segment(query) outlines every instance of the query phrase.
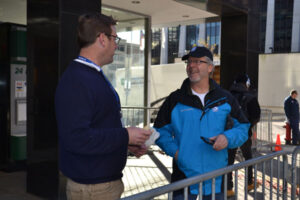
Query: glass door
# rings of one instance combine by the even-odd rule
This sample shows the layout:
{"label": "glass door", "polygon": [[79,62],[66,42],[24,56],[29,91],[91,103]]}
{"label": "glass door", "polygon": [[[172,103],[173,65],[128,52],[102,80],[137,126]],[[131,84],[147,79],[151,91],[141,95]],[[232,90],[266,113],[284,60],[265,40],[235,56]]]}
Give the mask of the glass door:
{"label": "glass door", "polygon": [[[145,83],[147,83],[147,72],[145,76],[145,69],[148,69],[147,64],[148,57],[145,57],[148,53],[145,47],[146,17],[128,12],[115,9],[103,6],[102,9],[102,13],[106,15],[111,16],[118,21],[116,28],[117,28],[117,35],[122,39],[119,44],[115,54],[113,63],[110,64],[103,67],[103,71],[119,94],[121,103],[125,125],[140,125],[145,121],[144,110],[142,107],[146,107],[147,103],[145,101],[148,97]],[[131,121],[131,124],[125,123]],[[124,107],[132,107],[128,108],[124,109]]]}

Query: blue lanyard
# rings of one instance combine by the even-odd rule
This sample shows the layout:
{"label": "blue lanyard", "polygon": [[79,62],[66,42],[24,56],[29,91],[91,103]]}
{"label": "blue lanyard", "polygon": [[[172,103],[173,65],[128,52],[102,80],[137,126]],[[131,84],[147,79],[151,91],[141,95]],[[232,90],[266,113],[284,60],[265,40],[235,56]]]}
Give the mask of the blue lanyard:
{"label": "blue lanyard", "polygon": [[85,64],[90,67],[95,69],[102,74],[102,75],[106,81],[109,85],[114,94],[119,106],[120,109],[120,100],[118,95],[116,91],[110,82],[104,74],[100,66],[99,66],[90,60],[82,56],[78,56],[77,60],[76,58],[75,60],[84,64]]}

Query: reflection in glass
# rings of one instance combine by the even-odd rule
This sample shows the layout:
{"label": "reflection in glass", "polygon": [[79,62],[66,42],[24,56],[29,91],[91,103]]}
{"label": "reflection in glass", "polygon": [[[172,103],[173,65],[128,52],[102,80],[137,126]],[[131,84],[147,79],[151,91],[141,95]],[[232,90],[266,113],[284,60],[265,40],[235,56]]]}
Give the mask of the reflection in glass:
{"label": "reflection in glass", "polygon": [[145,61],[144,52],[145,40],[144,42],[145,28],[145,22],[144,17],[134,14],[105,7],[102,7],[102,13],[104,14],[113,16],[113,18],[117,19],[118,23],[116,27],[117,29],[117,34],[121,39],[121,40],[115,53],[114,62],[108,65],[103,67],[103,71],[114,87],[117,91],[120,97],[122,106],[143,106],[144,102],[144,67]]}

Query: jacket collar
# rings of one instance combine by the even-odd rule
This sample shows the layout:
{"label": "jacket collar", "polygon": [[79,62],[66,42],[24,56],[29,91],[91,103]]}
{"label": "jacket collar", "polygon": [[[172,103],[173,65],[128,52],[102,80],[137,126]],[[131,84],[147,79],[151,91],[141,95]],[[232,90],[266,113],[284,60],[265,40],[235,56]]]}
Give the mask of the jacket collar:
{"label": "jacket collar", "polygon": [[[192,92],[190,84],[190,82],[189,78],[186,78],[182,84],[181,88],[179,89],[184,93],[189,95],[193,95]],[[214,90],[220,87],[214,80],[210,78],[209,81],[209,90],[208,94],[209,93]]]}

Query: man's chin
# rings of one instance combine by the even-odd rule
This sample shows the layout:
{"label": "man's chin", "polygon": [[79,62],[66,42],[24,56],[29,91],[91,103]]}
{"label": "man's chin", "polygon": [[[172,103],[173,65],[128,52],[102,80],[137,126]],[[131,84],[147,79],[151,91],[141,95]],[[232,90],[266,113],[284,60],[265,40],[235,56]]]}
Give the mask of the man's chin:
{"label": "man's chin", "polygon": [[189,77],[190,82],[195,83],[199,82],[201,79],[202,78],[197,77],[199,78],[195,78]]}
{"label": "man's chin", "polygon": [[111,64],[113,62],[113,58],[106,63],[107,64]]}

